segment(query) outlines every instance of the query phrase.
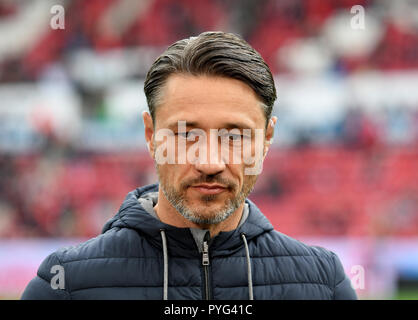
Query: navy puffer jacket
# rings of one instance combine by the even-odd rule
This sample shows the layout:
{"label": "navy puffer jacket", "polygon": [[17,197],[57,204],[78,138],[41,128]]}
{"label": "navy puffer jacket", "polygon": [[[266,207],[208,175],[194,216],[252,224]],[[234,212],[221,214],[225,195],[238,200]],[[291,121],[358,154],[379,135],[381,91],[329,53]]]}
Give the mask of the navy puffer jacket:
{"label": "navy puffer jacket", "polygon": [[[153,184],[135,190],[129,193],[117,214],[104,225],[102,234],[79,245],[58,250],[47,257],[40,266],[37,275],[28,285],[22,295],[22,299],[222,299],[357,299],[356,294],[350,283],[337,256],[324,248],[308,246],[277,231],[255,205],[247,199],[248,215],[244,222],[235,230],[221,233],[210,239],[206,233],[199,243],[189,228],[179,228],[165,224],[146,211],[137,199],[149,193],[158,191],[158,184]],[[52,268],[58,265],[65,274],[64,280],[57,289],[55,275],[58,270]]]}

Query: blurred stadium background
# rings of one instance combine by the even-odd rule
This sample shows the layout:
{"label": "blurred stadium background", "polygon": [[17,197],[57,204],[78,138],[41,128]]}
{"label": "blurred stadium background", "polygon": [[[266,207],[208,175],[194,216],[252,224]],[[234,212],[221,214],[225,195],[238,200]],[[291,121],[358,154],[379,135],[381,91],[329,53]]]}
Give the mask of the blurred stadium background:
{"label": "blurred stadium background", "polygon": [[[261,53],[275,74],[278,98],[274,113],[278,120],[273,146],[251,197],[279,231],[306,242],[327,247],[338,253],[361,299],[418,299],[418,1],[318,0],[239,0],[85,0],[62,1],[56,0],[0,0],[0,298],[18,299],[44,257],[59,247],[81,242],[100,233],[105,221],[114,215],[127,193],[137,187],[156,181],[153,164],[146,151],[141,112],[147,108],[143,88],[143,79],[152,62],[171,42],[209,30],[222,30],[240,34]],[[51,7],[61,5],[65,10],[65,29],[51,29]],[[351,21],[356,14],[349,11],[356,4],[365,9],[365,29],[351,28]]]}

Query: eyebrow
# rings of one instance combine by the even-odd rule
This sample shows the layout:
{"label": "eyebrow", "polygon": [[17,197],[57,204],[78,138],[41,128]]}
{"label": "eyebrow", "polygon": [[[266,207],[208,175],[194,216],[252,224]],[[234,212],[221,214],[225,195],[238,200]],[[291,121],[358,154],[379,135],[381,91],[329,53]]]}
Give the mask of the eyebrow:
{"label": "eyebrow", "polygon": [[253,130],[253,128],[247,124],[238,122],[239,123],[226,123],[223,127],[223,128],[230,129],[236,128],[243,129],[249,129]]}
{"label": "eyebrow", "polygon": [[[240,129],[249,129],[253,130],[255,128],[253,128],[247,124],[240,122],[227,122],[220,126],[220,128],[231,129],[237,128]],[[186,127],[189,127],[200,128],[199,123],[194,121],[186,121]],[[178,128],[178,122],[175,122],[168,125],[167,124],[167,128],[174,130]]]}

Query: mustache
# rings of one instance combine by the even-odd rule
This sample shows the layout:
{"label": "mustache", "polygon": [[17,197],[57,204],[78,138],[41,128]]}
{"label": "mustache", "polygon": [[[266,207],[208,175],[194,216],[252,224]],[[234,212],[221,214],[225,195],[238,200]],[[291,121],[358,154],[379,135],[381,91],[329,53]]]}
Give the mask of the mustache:
{"label": "mustache", "polygon": [[181,187],[184,189],[196,184],[207,183],[217,183],[222,185],[231,190],[235,189],[235,183],[229,180],[219,176],[215,176],[203,175],[198,178],[186,180],[181,183]]}

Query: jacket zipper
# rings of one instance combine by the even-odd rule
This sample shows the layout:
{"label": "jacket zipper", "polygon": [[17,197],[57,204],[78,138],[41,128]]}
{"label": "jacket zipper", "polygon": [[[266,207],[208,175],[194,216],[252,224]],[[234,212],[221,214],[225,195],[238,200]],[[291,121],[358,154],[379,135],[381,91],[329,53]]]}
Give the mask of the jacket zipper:
{"label": "jacket zipper", "polygon": [[[204,273],[205,283],[205,298],[206,300],[210,300],[209,280],[209,268],[210,260],[209,262],[208,242],[206,235],[203,243],[202,258],[202,264]],[[209,233],[206,234],[209,235]]]}

